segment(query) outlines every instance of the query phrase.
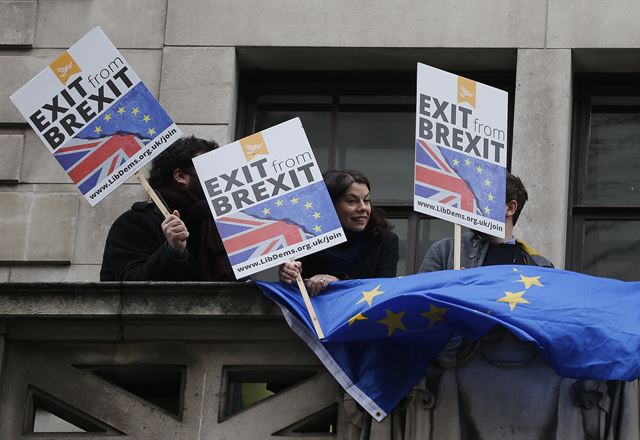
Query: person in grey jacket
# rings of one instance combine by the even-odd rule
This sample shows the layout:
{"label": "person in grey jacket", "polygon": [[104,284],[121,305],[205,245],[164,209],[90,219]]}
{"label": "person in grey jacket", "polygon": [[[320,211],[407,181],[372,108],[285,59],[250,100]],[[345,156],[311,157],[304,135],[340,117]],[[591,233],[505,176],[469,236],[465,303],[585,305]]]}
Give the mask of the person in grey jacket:
{"label": "person in grey jacket", "polygon": [[[505,234],[508,239],[502,239],[471,230],[462,234],[461,245],[461,269],[500,264],[517,264],[553,267],[552,263],[522,241],[513,238],[513,229],[528,198],[527,192],[521,180],[508,172],[506,187]],[[442,270],[453,269],[454,253],[453,238],[447,238],[434,243],[425,256],[418,272],[430,272]]]}
{"label": "person in grey jacket", "polygon": [[[505,235],[508,239],[502,239],[471,230],[462,234],[461,241],[461,269],[473,268],[492,265],[507,264],[532,265],[552,268],[553,264],[525,243],[513,237],[513,229],[528,198],[526,189],[520,178],[507,172],[506,192]],[[429,272],[453,269],[454,265],[454,247],[453,238],[446,238],[433,244],[425,256],[418,272]],[[477,344],[466,344],[462,335],[455,333],[436,359],[442,366],[455,366],[471,355]]]}

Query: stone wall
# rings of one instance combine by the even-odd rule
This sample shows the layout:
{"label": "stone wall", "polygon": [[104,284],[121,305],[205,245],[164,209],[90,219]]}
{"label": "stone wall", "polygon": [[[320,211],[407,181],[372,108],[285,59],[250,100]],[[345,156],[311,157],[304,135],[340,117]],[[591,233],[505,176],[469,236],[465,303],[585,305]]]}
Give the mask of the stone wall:
{"label": "stone wall", "polygon": [[[339,1],[307,0],[229,0],[207,1],[183,0],[18,0],[0,2],[0,230],[0,281],[97,281],[104,237],[113,219],[145,194],[132,180],[94,208],[89,208],[7,97],[94,26],[101,26],[186,133],[213,138],[222,144],[234,139],[240,69],[323,69],[386,68],[411,70],[417,60],[457,69],[516,70],[513,171],[523,175],[530,189],[531,207],[526,210],[519,230],[523,238],[562,268],[565,257],[573,74],[576,69],[596,71],[639,71],[640,5],[636,0],[451,0],[361,0]],[[509,65],[509,50],[517,54],[515,66]]]}
{"label": "stone wall", "polygon": [[[107,435],[140,440],[211,440],[288,439],[385,440],[542,439],[555,440],[577,439],[640,440],[638,383],[583,381],[557,376],[531,344],[521,342],[499,328],[458,354],[458,361],[430,365],[426,376],[380,424],[364,414],[323,367],[311,350],[289,329],[276,306],[248,283],[0,283],[0,438],[13,440],[37,438],[58,439],[100,439]],[[267,387],[272,393],[251,394],[253,382]],[[230,404],[240,398],[242,406]]]}

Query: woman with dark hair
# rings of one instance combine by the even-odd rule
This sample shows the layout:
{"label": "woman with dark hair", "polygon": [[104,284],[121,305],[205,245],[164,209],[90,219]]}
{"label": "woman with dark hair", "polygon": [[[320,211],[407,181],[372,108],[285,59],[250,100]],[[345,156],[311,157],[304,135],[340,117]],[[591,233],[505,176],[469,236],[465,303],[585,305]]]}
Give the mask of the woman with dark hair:
{"label": "woman with dark hair", "polygon": [[330,283],[342,279],[388,277],[395,277],[399,258],[398,236],[391,231],[392,226],[384,217],[381,211],[372,206],[370,199],[370,182],[361,172],[353,170],[331,170],[322,175],[342,226],[346,234],[347,242],[305,257],[298,261],[287,262],[279,267],[280,280],[287,283],[292,283],[300,272],[310,293],[315,295],[325,290]]}

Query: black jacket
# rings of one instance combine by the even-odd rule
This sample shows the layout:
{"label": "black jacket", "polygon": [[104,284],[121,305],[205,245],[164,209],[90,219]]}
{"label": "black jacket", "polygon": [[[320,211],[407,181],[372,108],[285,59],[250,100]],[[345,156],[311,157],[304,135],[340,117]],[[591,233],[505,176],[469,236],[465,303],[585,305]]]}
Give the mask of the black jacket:
{"label": "black jacket", "polygon": [[100,276],[100,281],[197,281],[201,280],[198,263],[188,250],[183,256],[178,256],[168,244],[161,228],[163,216],[153,203],[145,202],[138,202],[133,205],[131,209],[120,216],[111,227],[106,240]]}
{"label": "black jacket", "polygon": [[345,231],[348,241],[341,244],[300,259],[302,265],[303,279],[319,274],[327,274],[335,276],[340,279],[395,277],[399,258],[399,246],[398,235],[388,230],[375,237],[367,232],[355,233]]}

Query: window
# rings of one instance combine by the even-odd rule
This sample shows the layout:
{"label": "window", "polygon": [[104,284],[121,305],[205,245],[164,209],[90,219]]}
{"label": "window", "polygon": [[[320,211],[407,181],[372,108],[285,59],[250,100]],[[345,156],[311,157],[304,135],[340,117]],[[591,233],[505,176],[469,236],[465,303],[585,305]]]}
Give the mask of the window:
{"label": "window", "polygon": [[[395,226],[394,230],[400,239],[400,261],[398,267],[398,275],[415,273],[425,253],[434,241],[453,235],[453,224],[413,212],[412,200],[415,127],[415,72],[285,72],[245,71],[241,73],[237,139],[295,117],[300,117],[319,165],[323,171],[335,168],[352,168],[361,171],[370,179],[372,186],[372,199],[375,205],[384,209],[387,217]],[[457,72],[511,92],[509,108],[513,109],[514,74],[482,74]],[[511,136],[511,118],[508,131]]]}
{"label": "window", "polygon": [[570,253],[568,260],[572,269],[594,275],[630,280],[640,280],[640,271],[636,270],[640,258],[640,176],[638,164],[640,159],[640,76],[634,75],[603,79],[591,76],[576,78],[572,179],[574,185],[571,198],[570,244],[567,248]]}

